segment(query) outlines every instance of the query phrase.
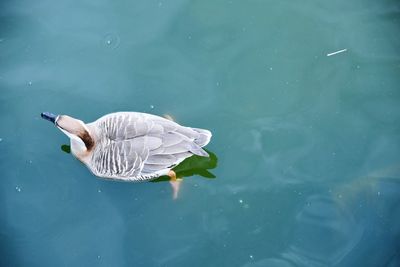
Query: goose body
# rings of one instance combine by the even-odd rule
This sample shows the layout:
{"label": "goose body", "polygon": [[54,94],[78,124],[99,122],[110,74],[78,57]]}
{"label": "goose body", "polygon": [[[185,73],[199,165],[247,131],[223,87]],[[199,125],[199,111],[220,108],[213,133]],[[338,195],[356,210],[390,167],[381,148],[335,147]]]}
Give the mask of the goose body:
{"label": "goose body", "polygon": [[185,159],[193,155],[197,155],[206,157],[209,155],[202,148],[210,142],[211,132],[206,130],[182,126],[170,120],[154,115],[136,112],[118,112],[106,115],[93,122],[86,124],[81,121],[65,115],[54,115],[50,113],[42,113],[42,117],[55,123],[58,128],[70,137],[72,154],[86,165],[93,174],[100,177],[128,181],[143,181],[150,180],[163,175],[167,175],[170,170]]}

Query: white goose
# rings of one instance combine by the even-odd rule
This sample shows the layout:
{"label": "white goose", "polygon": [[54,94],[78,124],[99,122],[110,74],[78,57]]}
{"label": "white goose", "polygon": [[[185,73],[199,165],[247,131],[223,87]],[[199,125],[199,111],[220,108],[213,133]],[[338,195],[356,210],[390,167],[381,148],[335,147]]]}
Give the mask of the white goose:
{"label": "white goose", "polygon": [[71,151],[74,156],[86,165],[93,174],[100,177],[129,181],[144,181],[153,179],[163,175],[168,175],[173,179],[177,179],[172,168],[193,154],[201,156],[208,157],[208,153],[201,148],[208,144],[212,135],[210,131],[182,126],[170,120],[150,114],[134,112],[119,112],[106,115],[91,123],[86,124],[82,121],[66,115],[55,115],[45,111],[41,117],[52,122],[70,138]]}

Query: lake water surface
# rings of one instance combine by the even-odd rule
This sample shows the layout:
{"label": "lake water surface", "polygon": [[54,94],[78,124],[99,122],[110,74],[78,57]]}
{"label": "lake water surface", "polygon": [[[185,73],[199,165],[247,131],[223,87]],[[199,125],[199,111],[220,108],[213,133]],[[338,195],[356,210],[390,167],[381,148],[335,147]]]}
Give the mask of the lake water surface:
{"label": "lake water surface", "polygon": [[[5,0],[0,3],[0,212],[0,266],[171,266],[175,267],[236,266],[254,267],[333,266],[400,266],[400,2],[395,0],[282,1],[196,0],[156,1],[58,0]],[[66,136],[39,116],[44,111],[70,115],[90,122],[105,114],[118,111],[138,111],[170,116],[183,125],[211,129],[214,138],[207,148],[219,158],[217,168],[207,170],[217,178],[206,178],[199,175],[184,177],[178,200],[173,200],[170,183],[121,183],[98,179],[69,154],[63,152],[60,146],[69,142]],[[348,50],[330,56],[326,55],[344,49]]]}

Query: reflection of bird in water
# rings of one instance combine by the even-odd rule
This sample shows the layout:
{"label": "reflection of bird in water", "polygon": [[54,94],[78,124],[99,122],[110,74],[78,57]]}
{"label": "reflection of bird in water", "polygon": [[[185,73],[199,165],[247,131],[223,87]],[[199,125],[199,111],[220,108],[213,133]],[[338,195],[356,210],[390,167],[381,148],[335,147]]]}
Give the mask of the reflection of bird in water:
{"label": "reflection of bird in water", "polygon": [[170,120],[150,114],[131,112],[119,112],[106,115],[91,123],[86,124],[80,120],[75,119],[66,115],[55,115],[46,112],[41,114],[43,118],[52,122],[70,138],[72,154],[86,165],[94,175],[105,178],[127,181],[144,181],[151,180],[167,174],[172,180],[176,180],[176,174],[172,169],[187,158],[196,155],[202,157],[209,157],[209,154],[201,148],[209,143],[211,136],[211,131],[182,126]]}
{"label": "reflection of bird in water", "polygon": [[190,176],[197,175],[210,179],[217,177],[207,170],[214,169],[217,165],[218,160],[216,155],[212,152],[208,150],[205,151],[209,154],[209,157],[203,157],[194,155],[186,159],[181,163],[172,169],[176,174],[177,179],[172,180],[167,176],[163,176],[153,180],[150,182],[157,182],[168,181],[171,183],[173,191],[173,198],[176,199],[178,195],[182,178]]}

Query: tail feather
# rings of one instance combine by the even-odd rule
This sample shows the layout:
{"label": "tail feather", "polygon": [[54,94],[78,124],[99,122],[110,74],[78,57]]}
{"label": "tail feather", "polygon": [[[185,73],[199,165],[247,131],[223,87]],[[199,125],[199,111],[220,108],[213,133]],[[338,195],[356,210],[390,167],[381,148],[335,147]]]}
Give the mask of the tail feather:
{"label": "tail feather", "polygon": [[207,145],[210,141],[212,136],[212,133],[208,130],[196,128],[191,128],[198,133],[200,134],[195,138],[194,142],[201,147],[203,147]]}
{"label": "tail feather", "polygon": [[197,155],[203,157],[209,157],[209,154],[203,149],[195,143],[191,143],[190,152],[194,154],[195,155]]}

